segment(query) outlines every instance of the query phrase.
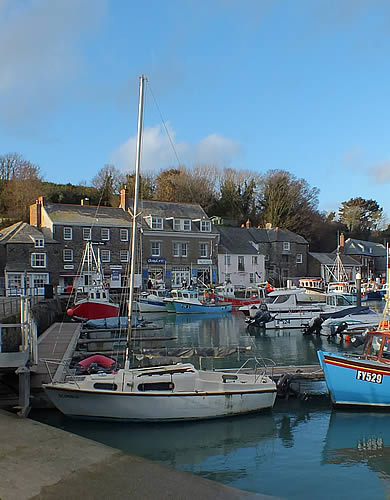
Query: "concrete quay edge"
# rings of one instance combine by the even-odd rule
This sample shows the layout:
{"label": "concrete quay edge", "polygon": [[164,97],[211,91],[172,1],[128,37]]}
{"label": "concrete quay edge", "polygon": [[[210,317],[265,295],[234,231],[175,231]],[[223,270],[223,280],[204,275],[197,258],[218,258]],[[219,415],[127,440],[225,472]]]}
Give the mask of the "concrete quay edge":
{"label": "concrete quay edge", "polygon": [[81,498],[85,500],[123,500],[127,498],[134,500],[189,500],[193,499],[212,500],[277,500],[274,497],[243,491],[135,456],[71,433],[28,419],[23,419],[0,409],[0,500],[65,500]]}

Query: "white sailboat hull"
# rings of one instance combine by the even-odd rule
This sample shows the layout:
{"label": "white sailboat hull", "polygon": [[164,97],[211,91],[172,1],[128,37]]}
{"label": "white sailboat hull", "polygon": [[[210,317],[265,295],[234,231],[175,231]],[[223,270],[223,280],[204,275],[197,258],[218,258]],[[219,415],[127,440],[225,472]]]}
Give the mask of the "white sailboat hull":
{"label": "white sailboat hull", "polygon": [[203,419],[237,415],[271,408],[274,404],[276,396],[276,385],[267,375],[257,374],[232,373],[209,371],[198,371],[190,363],[140,369],[121,369],[116,373],[87,375],[70,382],[46,384],[44,388],[50,400],[65,415],[82,418],[139,421],[162,421]]}

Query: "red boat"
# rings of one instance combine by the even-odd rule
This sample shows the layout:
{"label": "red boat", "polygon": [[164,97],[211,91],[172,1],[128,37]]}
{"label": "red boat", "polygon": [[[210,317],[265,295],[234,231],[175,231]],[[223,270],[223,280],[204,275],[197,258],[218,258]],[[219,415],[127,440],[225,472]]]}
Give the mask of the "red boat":
{"label": "red boat", "polygon": [[100,261],[95,255],[91,242],[88,242],[84,251],[79,281],[81,279],[84,284],[81,286],[74,286],[75,292],[74,305],[67,310],[67,314],[71,317],[82,321],[119,316],[120,308],[119,304],[114,303],[110,301],[108,289],[104,285],[102,277],[103,277]]}
{"label": "red boat", "polygon": [[217,286],[214,293],[218,301],[223,302],[228,302],[232,304],[233,310],[238,310],[238,308],[245,305],[258,304],[264,302],[266,295],[266,290],[261,287],[256,287],[238,288],[230,284],[221,286]]}

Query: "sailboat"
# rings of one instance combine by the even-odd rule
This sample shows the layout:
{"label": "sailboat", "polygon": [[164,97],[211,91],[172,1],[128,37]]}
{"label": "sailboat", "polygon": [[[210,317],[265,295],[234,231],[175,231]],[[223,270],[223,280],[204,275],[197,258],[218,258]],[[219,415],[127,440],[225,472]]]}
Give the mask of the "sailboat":
{"label": "sailboat", "polygon": [[[390,407],[390,300],[387,295],[382,319],[379,323],[378,328],[369,330],[365,333],[362,354],[324,352],[320,349],[317,353],[321,366],[324,372],[326,382],[333,405],[348,406]],[[387,246],[387,284],[389,284],[389,271],[390,267],[389,248]]]}
{"label": "sailboat", "polygon": [[74,302],[73,306],[67,309],[67,315],[77,320],[86,321],[119,316],[120,306],[110,300],[108,289],[104,286],[103,277],[100,260],[96,255],[94,251],[92,241],[87,241],[82,257],[80,277],[83,281],[82,286],[77,286],[74,297]]}
{"label": "sailboat", "polygon": [[[193,420],[229,416],[258,411],[273,407],[276,396],[276,384],[266,375],[264,366],[260,367],[258,359],[252,374],[246,374],[239,368],[235,373],[209,370],[198,370],[190,363],[183,363],[143,368],[130,368],[129,358],[131,341],[131,330],[129,327],[125,366],[114,373],[101,373],[69,378],[60,383],[54,382],[43,386],[50,400],[63,414],[77,418],[104,419],[119,421],[162,421]],[[134,297],[134,262],[137,231],[136,218],[138,214],[139,184],[139,175],[141,152],[145,77],[141,75],[139,89],[137,148],[131,250],[131,262],[129,296],[129,325],[131,325]]]}

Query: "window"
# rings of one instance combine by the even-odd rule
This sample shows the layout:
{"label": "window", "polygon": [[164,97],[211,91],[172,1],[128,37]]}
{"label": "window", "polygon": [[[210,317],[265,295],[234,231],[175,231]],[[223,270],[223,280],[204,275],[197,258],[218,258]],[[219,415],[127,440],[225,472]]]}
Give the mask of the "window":
{"label": "window", "polygon": [[303,262],[303,255],[301,254],[297,254],[296,257],[296,263],[298,264],[302,264]]}
{"label": "window", "polygon": [[83,228],[83,240],[91,240],[91,228]]}
{"label": "window", "polygon": [[256,256],[252,256],[252,265],[257,265],[258,263],[258,257]]}
{"label": "window", "polygon": [[225,255],[224,257],[224,261],[225,265],[229,266],[231,263],[231,256],[229,255]]}
{"label": "window", "polygon": [[269,254],[266,254],[265,256],[265,260],[267,263],[270,259],[270,258]]}
{"label": "window", "polygon": [[101,231],[101,239],[102,241],[106,241],[110,240],[110,230],[106,228],[102,228]]}
{"label": "window", "polygon": [[44,246],[44,239],[42,238],[35,238],[34,240],[34,244],[35,248],[44,248],[45,244]]}
{"label": "window", "polygon": [[163,228],[163,219],[160,217],[152,216],[151,219],[151,225],[152,229],[162,230]]}
{"label": "window", "polygon": [[250,273],[249,278],[249,280],[251,284],[255,283],[255,275],[254,273]]}
{"label": "window", "polygon": [[63,236],[64,240],[72,240],[72,228],[70,227],[64,227],[63,230]]}
{"label": "window", "polygon": [[243,271],[245,270],[244,261],[244,256],[238,256],[238,271]]}
{"label": "window", "polygon": [[188,249],[188,244],[186,243],[179,243],[175,242],[174,244],[173,242],[173,256],[176,257],[187,257]]}
{"label": "window", "polygon": [[180,257],[180,243],[173,243],[173,256],[176,257]]}
{"label": "window", "polygon": [[208,243],[200,243],[200,257],[204,258],[208,258],[209,256],[209,247]]}
{"label": "window", "polygon": [[120,229],[120,240],[123,241],[128,241],[128,230],[126,229]]}
{"label": "window", "polygon": [[34,267],[42,267],[42,268],[46,267],[46,253],[32,253],[31,256],[31,266]]}
{"label": "window", "polygon": [[110,250],[102,249],[100,252],[101,262],[110,262],[111,258],[111,254]]}
{"label": "window", "polygon": [[161,246],[160,242],[151,242],[151,255],[154,256],[160,256],[160,252]]}
{"label": "window", "polygon": [[290,242],[283,242],[283,250],[285,251],[289,251],[290,249]]}
{"label": "window", "polygon": [[210,232],[211,230],[211,222],[207,220],[202,220],[200,223],[200,231],[205,232]]}
{"label": "window", "polygon": [[186,231],[190,231],[191,229],[191,220],[189,219],[174,219],[173,224],[173,229],[179,231],[179,230]]}
{"label": "window", "polygon": [[226,282],[231,281],[231,273],[225,273],[225,280]]}
{"label": "window", "polygon": [[64,249],[63,252],[63,261],[66,262],[72,262],[73,260],[73,250],[71,249]]}
{"label": "window", "polygon": [[120,262],[128,262],[129,260],[129,252],[126,250],[120,250]]}

